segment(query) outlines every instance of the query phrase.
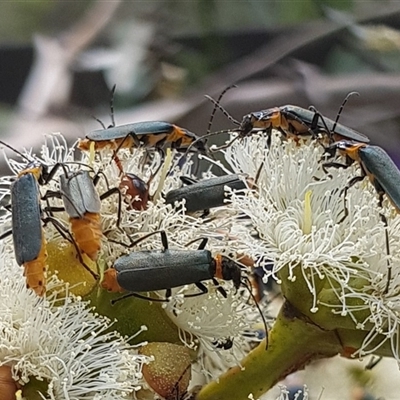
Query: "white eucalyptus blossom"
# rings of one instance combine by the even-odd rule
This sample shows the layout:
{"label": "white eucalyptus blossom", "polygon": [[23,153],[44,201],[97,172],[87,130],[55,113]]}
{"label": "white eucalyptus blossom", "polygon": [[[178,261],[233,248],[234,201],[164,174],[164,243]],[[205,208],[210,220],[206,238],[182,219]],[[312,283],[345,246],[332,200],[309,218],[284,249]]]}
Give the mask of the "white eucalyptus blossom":
{"label": "white eucalyptus blossom", "polygon": [[[354,176],[360,175],[360,169],[357,163],[347,169],[328,168],[329,175],[323,168],[324,161],[322,144],[316,142],[298,143],[282,140],[279,134],[272,134],[272,146],[268,148],[266,135],[254,135],[242,140],[237,140],[223,153],[235,173],[245,173],[258,181],[243,194],[233,194],[231,202],[234,209],[248,216],[251,224],[235,224],[236,248],[254,257],[259,265],[264,266],[267,279],[272,277],[280,283],[294,281],[301,276],[306,282],[314,301],[310,312],[317,312],[321,303],[318,297],[318,286],[322,280],[326,280],[337,299],[336,304],[323,304],[332,308],[332,312],[352,317],[356,326],[362,330],[372,323],[373,328],[358,354],[364,355],[366,347],[375,336],[382,333],[391,341],[394,357],[400,361],[398,343],[400,301],[399,292],[400,218],[387,199],[382,210],[378,205],[378,196],[368,179],[351,187],[347,192],[346,201],[348,215],[345,219],[343,190]],[[364,321],[357,320],[353,313],[358,310],[370,310],[368,319]],[[390,254],[386,252],[385,229],[389,234]],[[388,219],[388,228],[382,223],[381,212]],[[387,267],[391,267],[391,279],[388,284],[389,275]],[[343,163],[343,158],[334,160]],[[355,299],[361,300],[355,305]]]}
{"label": "white eucalyptus blossom", "polygon": [[46,393],[40,393],[43,399],[65,400],[92,399],[122,399],[140,388],[143,382],[142,367],[149,360],[144,356],[140,355],[115,332],[108,332],[111,325],[110,321],[94,313],[87,307],[87,303],[69,297],[61,298],[57,297],[57,290],[63,287],[52,277],[47,286],[53,292],[45,298],[38,298],[33,291],[26,289],[21,270],[12,259],[12,250],[7,245],[0,248],[1,257],[0,328],[0,366],[7,365],[12,367],[14,378],[23,386],[32,379],[43,380],[47,383]]}

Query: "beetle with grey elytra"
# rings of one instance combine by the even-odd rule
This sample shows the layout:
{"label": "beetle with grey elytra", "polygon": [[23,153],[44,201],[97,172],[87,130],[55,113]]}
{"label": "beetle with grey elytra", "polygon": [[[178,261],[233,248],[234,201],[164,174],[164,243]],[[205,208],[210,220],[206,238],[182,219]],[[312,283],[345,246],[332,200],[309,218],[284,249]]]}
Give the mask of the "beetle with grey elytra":
{"label": "beetle with grey elytra", "polygon": [[80,140],[78,146],[81,150],[89,150],[92,142],[96,151],[105,148],[109,148],[116,151],[122,148],[142,147],[151,148],[155,148],[161,150],[166,147],[170,147],[179,151],[186,150],[192,143],[196,151],[202,154],[208,154],[206,143],[207,142],[188,130],[167,122],[161,121],[145,121],[125,125],[113,126],[103,129],[95,130],[87,134],[85,139]]}
{"label": "beetle with grey elytra", "polygon": [[271,134],[273,129],[277,130],[286,138],[291,138],[297,142],[303,136],[310,136],[314,139],[321,140],[328,139],[329,144],[339,140],[350,140],[362,143],[369,143],[370,141],[367,136],[350,128],[338,123],[339,118],[344,107],[350,96],[359,93],[351,92],[345,98],[334,121],[324,116],[311,105],[308,110],[298,106],[290,105],[284,105],[250,113],[244,116],[241,122],[234,119],[219,105],[219,102],[207,97],[239,128],[231,130],[215,132],[205,136],[215,135],[220,133],[237,132],[237,136],[224,145],[216,148],[212,151],[229,147],[232,143],[238,139],[242,139],[258,131],[265,132],[268,138],[267,145],[270,146],[271,142]]}
{"label": "beetle with grey elytra", "polygon": [[339,141],[326,148],[325,151],[331,159],[338,151],[347,157],[344,164],[335,162],[323,163],[324,168],[329,167],[341,167],[346,168],[355,161],[359,163],[362,174],[353,178],[346,187],[346,191],[352,186],[363,179],[367,176],[373,185],[379,196],[379,200],[381,205],[385,193],[398,213],[400,213],[400,171],[389,155],[379,146],[368,145],[364,143],[360,143],[347,141]]}
{"label": "beetle with grey elytra", "polygon": [[[122,256],[115,260],[113,266],[105,271],[103,280],[101,284],[103,288],[113,292],[147,292],[161,290],[167,290],[166,298],[170,297],[172,288],[194,283],[202,292],[185,296],[189,297],[200,295],[209,291],[201,281],[212,280],[222,295],[226,298],[226,292],[218,283],[215,278],[226,280],[231,280],[236,288],[240,287],[242,275],[240,266],[234,261],[222,255],[212,256],[211,252],[205,249],[208,239],[202,239],[198,250],[168,250],[168,241],[164,231],[160,231],[162,241],[164,249],[159,251],[138,251]],[[140,241],[159,232],[154,232],[140,239]],[[143,298],[143,296],[132,293],[136,297]]]}
{"label": "beetle with grey elytra", "polygon": [[[209,289],[201,282],[212,280],[218,291],[226,298],[227,294],[224,288],[220,286],[216,278],[231,281],[237,290],[241,285],[247,288],[251,297],[255,300],[250,287],[247,283],[248,279],[242,276],[241,266],[233,260],[218,253],[214,258],[209,250],[205,250],[208,239],[203,237],[197,250],[168,250],[168,243],[165,231],[157,231],[144,236],[132,244],[135,245],[149,237],[160,232],[163,250],[159,251],[137,251],[120,257],[114,262],[113,266],[104,272],[104,277],[101,283],[102,288],[112,292],[121,292],[128,291],[129,293],[118,299],[112,301],[113,303],[130,296],[153,301],[168,301],[172,293],[171,289],[189,284],[195,284],[200,292],[186,295],[183,297],[194,297],[207,293]],[[166,300],[142,295],[137,292],[149,292],[166,289]],[[259,305],[255,302],[267,332],[267,323]],[[268,347],[268,340],[266,336],[266,347]]]}
{"label": "beetle with grey elytra", "polygon": [[[397,212],[400,213],[400,171],[387,153],[383,149],[378,146],[368,145],[364,143],[360,143],[347,141],[340,141],[324,149],[330,158],[334,157],[337,152],[342,153],[346,158],[345,163],[333,162],[324,162],[323,167],[347,168],[355,161],[359,163],[361,170],[361,175],[351,179],[343,190],[344,198],[344,215],[339,222],[342,222],[348,216],[349,212],[346,205],[346,198],[348,190],[355,184],[368,176],[379,197],[378,206],[382,208],[384,195],[386,195]],[[382,212],[380,215],[381,219],[385,226],[386,246],[386,251],[389,256],[390,251],[389,247],[388,224],[386,217]],[[384,293],[388,292],[391,279],[391,265],[388,260],[388,277]]]}
{"label": "beetle with grey elytra", "polygon": [[41,197],[39,185],[44,185],[51,181],[62,164],[58,163],[52,166],[48,166],[36,158],[23,154],[16,149],[1,140],[1,144],[16,153],[23,159],[27,161],[27,165],[18,173],[10,188],[11,204],[4,207],[11,211],[12,229],[4,233],[0,236],[0,240],[12,234],[15,254],[17,263],[24,266],[24,275],[26,278],[27,287],[32,289],[39,296],[43,296],[46,290],[47,251],[45,238],[42,223],[53,222],[51,218],[44,218],[41,207]]}
{"label": "beetle with grey elytra", "polygon": [[246,188],[245,175],[233,174],[223,176],[196,181],[186,177],[181,177],[181,179],[186,185],[168,192],[165,197],[166,203],[172,205],[185,199],[185,208],[188,213],[204,210],[207,211],[213,208],[223,206],[228,198],[230,197],[226,190],[226,186],[235,191],[239,191]]}
{"label": "beetle with grey elytra", "polygon": [[143,147],[156,149],[162,151],[167,147],[181,151],[193,146],[200,154],[207,154],[208,150],[206,144],[206,140],[204,140],[188,130],[171,123],[163,121],[144,121],[116,126],[114,115],[114,95],[116,88],[115,84],[111,90],[110,104],[111,118],[111,125],[107,127],[100,120],[96,119],[102,125],[103,129],[95,130],[87,134],[85,139],[79,140],[78,147],[82,150],[90,150],[92,143],[95,151],[105,148],[109,148],[115,151],[114,156],[119,149],[124,148]]}
{"label": "beetle with grey elytra", "polygon": [[283,105],[285,106],[276,107],[260,111],[250,113],[244,117],[240,126],[238,129],[239,135],[244,137],[254,130],[264,130],[270,133],[272,129],[278,129],[283,135],[297,138],[302,135],[310,135],[314,138],[318,138],[318,135],[323,134],[328,136],[331,142],[343,139],[353,140],[362,143],[369,143],[369,138],[365,135],[328,118],[322,115],[314,109],[306,109],[292,105]]}
{"label": "beetle with grey elytra", "polygon": [[[88,170],[71,171],[65,170],[64,174],[60,175],[60,192],[51,192],[51,196],[63,198],[64,208],[68,215],[71,229],[79,251],[87,255],[92,261],[96,261],[101,247],[102,236],[101,217],[101,201],[106,198],[114,194],[118,195],[117,227],[118,229],[121,217],[122,197],[120,189],[115,187],[108,190],[100,196],[95,188],[98,178],[98,173],[93,179]],[[55,208],[49,207],[50,211]],[[82,264],[87,268],[81,259]],[[64,209],[58,209],[59,212]]]}
{"label": "beetle with grey elytra", "polygon": [[91,260],[96,261],[98,253],[101,248],[102,231],[100,217],[101,202],[89,172],[81,170],[76,172],[69,172],[60,176],[60,188],[65,210],[69,216],[69,220],[74,237],[80,250],[87,255]]}
{"label": "beetle with grey elytra", "polygon": [[[38,296],[43,296],[46,290],[47,250],[47,245],[42,224],[52,223],[59,231],[61,224],[49,215],[44,216],[41,206],[41,196],[39,188],[39,184],[43,185],[48,184],[62,164],[56,164],[50,168],[38,160],[29,160],[28,165],[22,170],[18,174],[10,189],[11,201],[11,209],[12,230],[6,232],[0,236],[0,241],[12,233],[16,260],[18,264],[24,266],[24,276],[26,277],[27,287],[33,289]],[[5,143],[1,143],[26,159],[28,158],[15,149]],[[43,198],[48,199],[47,193]]]}
{"label": "beetle with grey elytra", "polygon": [[[40,195],[38,183],[33,173],[27,173],[21,174],[11,186],[11,193],[12,231],[15,255],[17,263],[24,266],[24,276],[26,277],[27,287],[33,289],[37,295],[41,296],[45,293],[46,287],[46,279],[47,259],[46,242],[42,225],[42,213],[40,205]],[[7,231],[0,239],[8,235]]]}

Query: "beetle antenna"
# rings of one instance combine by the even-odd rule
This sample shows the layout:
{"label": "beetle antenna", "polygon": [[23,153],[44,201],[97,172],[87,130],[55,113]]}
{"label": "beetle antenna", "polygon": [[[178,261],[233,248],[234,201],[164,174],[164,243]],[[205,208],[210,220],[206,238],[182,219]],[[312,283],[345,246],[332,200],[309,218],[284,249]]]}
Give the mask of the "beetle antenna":
{"label": "beetle antenna", "polygon": [[19,151],[13,147],[2,141],[0,141],[0,145],[1,144],[11,150],[17,154],[22,158],[29,162],[31,162],[36,158],[32,157],[32,159],[29,159],[29,157],[23,154]]}
{"label": "beetle antenna", "polygon": [[241,284],[248,290],[250,295],[253,300],[260,315],[265,329],[266,335],[266,351],[268,348],[269,343],[268,338],[268,329],[266,320],[264,315],[255,297],[252,292],[251,288],[251,284],[248,278],[247,277],[243,277]]}
{"label": "beetle antenna", "polygon": [[364,369],[366,370],[370,370],[374,368],[382,359],[384,357],[380,356],[376,356],[378,357],[373,356],[372,357],[368,363],[365,367]]}
{"label": "beetle antenna", "polygon": [[[114,95],[116,87],[116,85],[115,83],[110,92],[111,97],[110,98],[110,109],[111,121],[111,125],[107,128],[115,127],[114,110]],[[103,129],[107,129],[103,122],[99,119],[94,116],[91,117],[96,120],[101,125]]]}
{"label": "beetle antenna", "polygon": [[359,93],[354,91],[355,92],[352,92],[348,93],[341,105],[337,114],[332,130],[332,132],[334,132],[341,114],[349,98],[354,95],[358,96],[360,95]]}
{"label": "beetle antenna", "polygon": [[[233,123],[238,126],[240,125],[240,122],[235,119],[219,104],[219,99],[218,101],[214,100],[211,96],[207,95],[204,96],[213,103],[215,107],[216,108],[220,109],[221,112]],[[229,89],[231,88],[230,86]]]}
{"label": "beetle antenna", "polygon": [[103,122],[99,119],[92,115],[92,118],[96,120],[101,125],[103,129],[107,129],[106,128]]}
{"label": "beetle antenna", "polygon": [[110,105],[111,124],[110,128],[111,127],[115,127],[116,126],[115,122],[114,111],[114,96],[116,88],[116,84],[114,84],[111,90]]}
{"label": "beetle antenna", "polygon": [[[226,92],[233,88],[235,88],[238,86],[233,84],[227,87],[222,91],[217,100],[215,100],[211,97],[207,95],[204,96],[213,103],[214,107],[212,112],[210,118],[207,130],[205,135],[201,136],[191,143],[186,150],[182,158],[186,157],[191,149],[198,141],[203,140],[206,142],[208,137],[220,134],[229,132],[229,130],[224,130],[211,133],[211,129],[214,117],[217,109],[220,109],[227,118],[237,125],[241,124],[231,116],[220,104],[221,99],[222,99]],[[207,151],[208,155],[213,158],[212,154]]]}
{"label": "beetle antenna", "polygon": [[205,96],[207,99],[212,101],[214,105],[214,107],[210,117],[208,128],[206,134],[206,135],[210,133],[213,120],[216,113],[217,108],[220,108],[224,114],[225,115],[233,119],[221,105],[220,107],[220,103],[222,99],[226,92],[233,88],[238,88],[236,87],[238,86],[233,84],[225,88],[221,93],[218,98],[216,102],[209,96]]}

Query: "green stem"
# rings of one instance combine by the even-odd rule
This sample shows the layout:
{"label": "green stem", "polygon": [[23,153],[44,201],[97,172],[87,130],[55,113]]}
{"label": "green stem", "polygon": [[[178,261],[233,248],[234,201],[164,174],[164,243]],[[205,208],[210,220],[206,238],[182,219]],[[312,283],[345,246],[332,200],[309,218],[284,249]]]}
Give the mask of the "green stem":
{"label": "green stem", "polygon": [[247,400],[250,394],[257,398],[267,391],[289,374],[302,368],[311,361],[320,358],[331,357],[339,353],[342,347],[335,332],[323,330],[310,322],[296,311],[290,304],[286,303],[278,316],[272,329],[269,333],[269,342],[267,351],[264,341],[241,362],[242,367],[234,367],[219,377],[218,382],[214,381],[203,387],[196,397],[196,400]]}

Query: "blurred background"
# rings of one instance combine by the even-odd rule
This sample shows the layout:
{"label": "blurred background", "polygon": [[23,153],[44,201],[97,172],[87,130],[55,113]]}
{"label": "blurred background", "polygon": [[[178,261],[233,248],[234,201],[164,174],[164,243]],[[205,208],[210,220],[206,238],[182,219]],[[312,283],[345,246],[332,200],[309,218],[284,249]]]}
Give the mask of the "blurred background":
{"label": "blurred background", "polygon": [[[120,124],[150,120],[163,120],[180,125],[199,135],[206,134],[213,105],[204,96],[209,95],[215,98],[229,85],[238,85],[224,96],[221,104],[239,122],[246,113],[291,103],[306,108],[312,105],[329,118],[335,119],[341,103],[349,92],[356,91],[359,95],[350,98],[339,121],[369,136],[372,142],[385,148],[400,166],[400,1],[313,0],[291,1],[272,0],[222,1],[215,0],[159,1],[65,1],[43,0],[39,2],[2,2],[0,17],[0,139],[18,147],[38,147],[43,141],[43,133],[61,132],[71,143],[91,130],[101,128],[93,116],[103,121],[106,126],[110,124],[110,89],[116,84],[114,108],[116,123]],[[346,367],[324,367],[325,360],[308,370],[310,375],[300,375],[292,379],[293,387],[301,387],[303,383],[314,382],[311,398],[364,400],[381,398],[398,399],[398,365],[387,360],[368,373],[368,380],[359,364],[360,373],[354,373],[354,365]],[[212,131],[235,127],[219,110],[214,120]],[[346,387],[343,383],[346,376],[353,383]],[[323,378],[315,378],[317,372],[322,370]],[[332,392],[323,391],[323,387],[332,387]],[[225,138],[214,137],[220,144]],[[333,395],[340,387],[340,397]]]}
{"label": "blurred background", "polygon": [[[116,83],[115,112],[117,124],[151,120],[164,120],[181,125],[199,135],[206,133],[213,105],[203,95],[217,96],[227,86],[235,83],[238,87],[229,91],[221,103],[232,116],[239,120],[249,112],[291,103],[306,108],[313,105],[325,115],[334,119],[347,92],[356,91],[361,95],[351,97],[339,121],[364,133],[375,143],[385,148],[399,163],[400,121],[400,6],[398,1],[371,2],[348,0],[257,1],[253,0],[231,2],[211,0],[137,2],[133,1],[47,1],[36,2],[3,2],[0,23],[0,130],[2,139],[16,146],[35,146],[43,141],[43,133],[62,132],[71,141],[100,126],[93,116],[102,120],[106,126],[110,124],[110,89]],[[211,130],[226,129],[235,126],[218,111]]]}

